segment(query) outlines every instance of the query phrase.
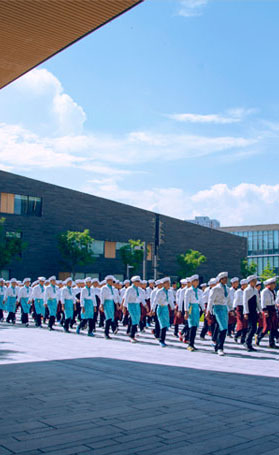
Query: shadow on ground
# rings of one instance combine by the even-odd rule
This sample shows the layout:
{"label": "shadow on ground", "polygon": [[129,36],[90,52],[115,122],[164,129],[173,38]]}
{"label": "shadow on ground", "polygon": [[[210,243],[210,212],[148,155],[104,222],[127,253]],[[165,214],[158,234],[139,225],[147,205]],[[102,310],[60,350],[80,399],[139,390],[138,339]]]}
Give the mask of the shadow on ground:
{"label": "shadow on ground", "polygon": [[1,433],[0,442],[0,454],[37,454],[46,453],[50,455],[92,454],[97,455],[115,454],[124,455],[170,455],[179,453],[194,455],[210,454],[223,455],[243,454],[252,449],[254,455],[261,453],[270,455],[278,454],[279,399],[277,394],[278,378],[226,373],[201,370],[103,358],[82,358],[70,360],[9,364],[0,366]]}

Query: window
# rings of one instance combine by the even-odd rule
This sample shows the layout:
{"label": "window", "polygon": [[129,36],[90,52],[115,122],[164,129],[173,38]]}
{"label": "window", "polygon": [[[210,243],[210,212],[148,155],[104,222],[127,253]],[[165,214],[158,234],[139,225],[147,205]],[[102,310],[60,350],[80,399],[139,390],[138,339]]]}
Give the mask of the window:
{"label": "window", "polygon": [[115,258],[116,256],[116,242],[105,241],[105,255],[104,253],[105,258]]}
{"label": "window", "polygon": [[1,193],[0,198],[0,210],[2,213],[6,213],[19,215],[38,216],[42,216],[42,199],[38,197],[30,196],[25,196],[5,193]]}
{"label": "window", "polygon": [[104,254],[104,241],[98,240],[94,240],[92,244],[91,249],[95,256],[100,256]]}
{"label": "window", "polygon": [[0,270],[0,277],[4,279],[5,280],[9,280],[10,276],[9,270]]}
{"label": "window", "polygon": [[18,239],[22,238],[22,233],[20,232],[8,232],[8,231],[5,234],[7,239],[8,238],[18,238]]}
{"label": "window", "polygon": [[13,214],[14,212],[14,195],[12,194],[5,193],[1,193],[0,210],[1,212],[9,214]]}
{"label": "window", "polygon": [[120,248],[123,248],[121,247],[126,246],[130,244],[127,242],[116,242],[116,250],[120,250]]}
{"label": "window", "polygon": [[279,234],[278,230],[277,230],[273,232],[274,236],[274,253],[277,254],[279,253],[279,237],[278,233]]}
{"label": "window", "polygon": [[147,244],[147,260],[150,261],[152,260],[152,244]]}

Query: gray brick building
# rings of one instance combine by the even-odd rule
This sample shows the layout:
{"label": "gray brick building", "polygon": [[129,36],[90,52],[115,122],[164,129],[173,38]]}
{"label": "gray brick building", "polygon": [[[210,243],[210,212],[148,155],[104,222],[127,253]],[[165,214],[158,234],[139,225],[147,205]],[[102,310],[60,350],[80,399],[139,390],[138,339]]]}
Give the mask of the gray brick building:
{"label": "gray brick building", "polygon": [[18,231],[28,245],[22,256],[22,261],[14,261],[4,273],[21,278],[28,275],[35,279],[39,273],[48,276],[54,273],[63,279],[69,272],[62,266],[57,244],[57,235],[67,230],[82,231],[87,228],[94,239],[93,250],[96,256],[95,262],[90,266],[79,268],[78,276],[94,275],[102,278],[108,273],[113,273],[122,279],[126,274],[126,268],[121,260],[119,250],[130,239],[139,239],[146,242],[148,250],[146,265],[146,278],[154,277],[155,269],[158,277],[167,274],[175,278],[178,274],[177,256],[190,248],[198,250],[207,257],[207,262],[200,267],[199,273],[205,280],[223,270],[228,270],[230,275],[240,275],[240,260],[247,256],[247,240],[231,234],[200,226],[180,220],[87,194],[6,172],[0,170],[0,216],[6,218],[7,237]]}

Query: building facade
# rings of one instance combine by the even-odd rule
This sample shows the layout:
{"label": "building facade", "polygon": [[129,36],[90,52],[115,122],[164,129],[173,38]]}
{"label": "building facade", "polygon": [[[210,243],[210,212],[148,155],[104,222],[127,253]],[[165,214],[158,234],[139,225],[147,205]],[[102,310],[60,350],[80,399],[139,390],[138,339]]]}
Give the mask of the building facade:
{"label": "building facade", "polygon": [[20,261],[15,261],[6,268],[5,274],[20,279],[30,275],[33,280],[38,274],[48,276],[55,274],[61,278],[68,276],[69,272],[63,264],[57,245],[57,236],[66,230],[79,231],[89,229],[94,241],[92,246],[96,261],[89,266],[79,268],[77,277],[96,276],[102,279],[107,273],[113,273],[121,279],[126,276],[126,267],[122,262],[119,249],[131,239],[145,241],[147,246],[146,278],[168,275],[175,279],[178,275],[179,269],[177,262],[177,255],[185,253],[189,248],[200,251],[208,260],[200,268],[199,273],[205,280],[223,270],[228,270],[231,276],[240,274],[240,260],[247,256],[247,239],[216,230],[210,229],[180,220],[87,194],[6,172],[0,170],[0,216],[5,218],[6,237],[17,235],[27,244]]}
{"label": "building facade", "polygon": [[269,225],[240,226],[230,227],[221,227],[222,231],[234,234],[248,240],[248,264],[255,263],[257,266],[257,272],[260,276],[263,270],[268,266],[274,270],[277,275],[279,272],[279,224],[273,224]]}
{"label": "building facade", "polygon": [[219,221],[215,219],[211,219],[207,216],[196,216],[194,220],[184,220],[188,222],[189,222],[206,227],[214,229],[216,229],[220,228],[220,223]]}

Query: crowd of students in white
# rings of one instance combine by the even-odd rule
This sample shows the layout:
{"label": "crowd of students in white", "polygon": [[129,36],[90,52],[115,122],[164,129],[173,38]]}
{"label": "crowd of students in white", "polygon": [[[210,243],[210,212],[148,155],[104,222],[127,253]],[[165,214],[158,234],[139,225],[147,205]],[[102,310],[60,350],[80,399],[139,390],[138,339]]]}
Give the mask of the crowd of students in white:
{"label": "crowd of students in white", "polygon": [[0,277],[0,322],[16,324],[16,311],[21,308],[21,323],[28,328],[30,313],[37,328],[47,324],[50,331],[54,330],[56,322],[63,326],[65,333],[75,329],[77,334],[86,329],[89,337],[94,337],[97,324],[104,329],[104,336],[107,340],[111,339],[111,334],[117,334],[120,321],[125,327],[132,343],[138,342],[137,333],[138,329],[142,332],[149,328],[162,347],[166,347],[166,333],[172,325],[174,329],[173,335],[186,344],[189,351],[196,352],[195,340],[201,319],[203,319],[203,326],[199,336],[202,341],[208,333],[215,351],[219,356],[224,356],[224,343],[227,335],[234,338],[235,343],[239,342],[250,352],[256,351],[252,344],[259,345],[263,337],[269,333],[269,347],[275,350],[278,337],[278,310],[279,298],[275,293],[276,277],[271,278],[262,283],[254,274],[240,281],[238,277],[232,278],[228,287],[228,272],[222,272],[215,278],[211,278],[208,283],[200,283],[198,274],[172,284],[169,276],[156,280],[141,280],[140,276],[134,276],[122,283],[110,274],[101,282],[96,278],[87,277],[83,280],[68,278],[63,282],[52,275],[49,279],[41,276],[33,283],[30,278],[26,278],[21,282],[14,278],[8,281]]}

